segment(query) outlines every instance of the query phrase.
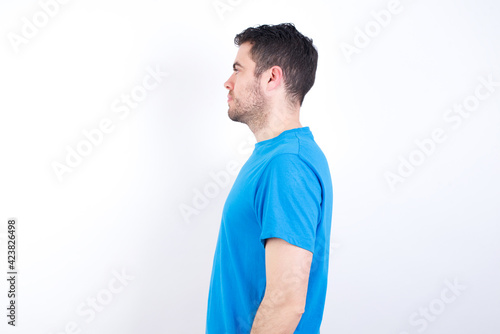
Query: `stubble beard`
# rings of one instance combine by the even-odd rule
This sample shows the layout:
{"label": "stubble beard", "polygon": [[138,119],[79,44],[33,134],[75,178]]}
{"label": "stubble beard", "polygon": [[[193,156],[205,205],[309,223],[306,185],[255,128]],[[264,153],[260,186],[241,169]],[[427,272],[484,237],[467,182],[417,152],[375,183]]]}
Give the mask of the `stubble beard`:
{"label": "stubble beard", "polygon": [[263,128],[267,120],[268,113],[267,110],[267,104],[265,98],[259,88],[258,82],[255,82],[253,86],[247,91],[247,97],[243,101],[233,96],[233,106],[229,107],[228,114],[229,118],[233,121],[247,124],[254,133]]}

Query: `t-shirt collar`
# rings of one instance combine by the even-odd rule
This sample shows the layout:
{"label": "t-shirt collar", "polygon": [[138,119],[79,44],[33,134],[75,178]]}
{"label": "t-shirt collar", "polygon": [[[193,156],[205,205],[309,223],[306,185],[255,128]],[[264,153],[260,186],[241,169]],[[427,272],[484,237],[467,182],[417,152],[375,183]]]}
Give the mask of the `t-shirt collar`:
{"label": "t-shirt collar", "polygon": [[301,135],[307,135],[312,136],[312,134],[309,127],[307,126],[303,127],[286,130],[277,136],[276,137],[265,140],[255,143],[255,148],[258,148],[264,146],[271,145],[286,138],[291,138],[295,137],[296,134]]}

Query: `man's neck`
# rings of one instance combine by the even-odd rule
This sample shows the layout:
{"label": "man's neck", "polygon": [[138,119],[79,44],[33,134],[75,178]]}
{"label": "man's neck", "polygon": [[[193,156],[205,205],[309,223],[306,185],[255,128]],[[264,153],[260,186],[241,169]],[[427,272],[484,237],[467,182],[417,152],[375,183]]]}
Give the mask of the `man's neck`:
{"label": "man's neck", "polygon": [[267,122],[265,126],[259,129],[252,130],[256,138],[257,143],[258,142],[274,138],[281,134],[284,131],[297,128],[301,128],[302,126],[298,118],[298,117],[292,119],[288,119],[284,120],[277,117],[273,117],[275,118],[269,122]]}

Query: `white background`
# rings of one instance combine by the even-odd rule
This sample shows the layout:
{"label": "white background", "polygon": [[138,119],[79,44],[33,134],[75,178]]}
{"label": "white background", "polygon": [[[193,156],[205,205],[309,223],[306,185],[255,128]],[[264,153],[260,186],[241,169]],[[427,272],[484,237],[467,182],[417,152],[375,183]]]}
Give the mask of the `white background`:
{"label": "white background", "polygon": [[[230,75],[237,50],[233,43],[233,36],[251,25],[293,22],[300,31],[313,39],[320,55],[315,85],[305,99],[301,112],[302,126],[309,126],[330,164],[334,188],[334,207],[329,282],[322,334],[393,333],[498,333],[500,329],[500,203],[500,85],[459,124],[444,120],[449,109],[473,96],[482,76],[500,83],[500,2],[492,0],[402,1],[388,24],[372,34],[369,43],[347,58],[340,47],[354,45],[359,29],[376,28],[372,11],[379,12],[389,5],[390,0],[294,1],[221,0],[230,8],[219,14],[212,0],[184,1],[70,1],[56,8],[45,23],[39,1],[3,1],[0,5],[0,170],[0,209],[1,277],[6,277],[6,228],[8,217],[18,218],[18,315],[16,328],[6,325],[7,281],[0,279],[1,333],[204,333],[209,281],[222,208],[231,185],[223,185],[205,207],[184,220],[180,207],[193,206],[194,194],[213,182],[210,173],[222,173],[230,161],[245,162],[255,142],[247,126],[229,121],[224,83]],[[86,139],[82,132],[97,128],[103,119],[111,119],[114,127],[71,172],[64,173],[60,182],[52,166],[54,162],[65,164],[68,146],[73,149]],[[169,73],[123,120],[111,105],[141,84],[149,68]],[[420,156],[419,165],[392,189],[385,176],[387,172],[397,173],[401,157],[407,159]],[[414,141],[428,139],[437,127],[447,136],[427,155],[422,155]],[[35,16],[43,27],[16,47],[11,36],[22,36],[24,17],[33,23]],[[123,270],[130,278],[116,293],[110,292],[109,285],[120,287],[113,275]],[[99,310],[90,321],[91,298],[100,299]],[[447,281],[462,286],[457,295],[447,288]],[[84,317],[76,310],[81,307],[89,312]]]}

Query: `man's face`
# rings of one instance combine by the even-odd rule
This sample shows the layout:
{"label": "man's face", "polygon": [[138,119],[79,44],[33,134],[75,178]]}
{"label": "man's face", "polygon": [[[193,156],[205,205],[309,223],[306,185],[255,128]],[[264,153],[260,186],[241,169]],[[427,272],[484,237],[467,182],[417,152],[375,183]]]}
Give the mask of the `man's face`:
{"label": "man's face", "polygon": [[265,118],[265,112],[266,100],[262,92],[262,89],[259,83],[259,78],[254,77],[255,63],[250,56],[251,43],[243,43],[239,49],[233,67],[233,73],[230,77],[223,85],[229,90],[228,99],[228,115],[231,120],[247,124],[252,124],[261,123]]}

